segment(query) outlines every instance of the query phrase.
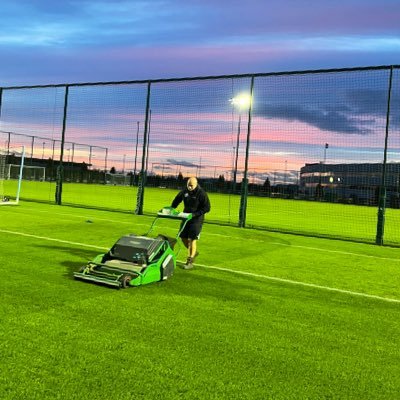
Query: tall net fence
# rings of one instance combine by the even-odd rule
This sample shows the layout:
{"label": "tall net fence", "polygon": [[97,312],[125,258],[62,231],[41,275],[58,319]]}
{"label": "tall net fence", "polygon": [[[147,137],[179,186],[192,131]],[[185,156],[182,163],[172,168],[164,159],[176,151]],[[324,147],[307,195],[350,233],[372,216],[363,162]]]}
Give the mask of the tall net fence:
{"label": "tall net fence", "polygon": [[161,80],[0,88],[0,147],[24,146],[26,150],[25,164],[28,169],[21,193],[21,199],[150,214],[169,204],[188,176],[196,176],[208,192],[213,207],[206,219],[211,222],[312,235],[400,245],[398,228],[400,213],[400,66],[363,68]]}

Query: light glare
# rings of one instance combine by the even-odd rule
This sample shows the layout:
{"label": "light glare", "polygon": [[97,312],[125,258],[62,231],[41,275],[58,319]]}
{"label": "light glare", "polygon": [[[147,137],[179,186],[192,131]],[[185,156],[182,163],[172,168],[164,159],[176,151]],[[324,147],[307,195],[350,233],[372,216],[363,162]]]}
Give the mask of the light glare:
{"label": "light glare", "polygon": [[244,93],[239,95],[234,97],[235,98],[230,99],[231,104],[239,108],[240,109],[244,109],[249,107],[251,102],[251,96],[246,93]]}

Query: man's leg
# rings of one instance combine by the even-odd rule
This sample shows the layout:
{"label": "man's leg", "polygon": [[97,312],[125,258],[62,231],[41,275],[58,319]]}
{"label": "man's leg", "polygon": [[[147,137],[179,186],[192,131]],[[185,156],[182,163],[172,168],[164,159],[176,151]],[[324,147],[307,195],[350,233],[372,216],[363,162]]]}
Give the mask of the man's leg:
{"label": "man's leg", "polygon": [[184,269],[192,269],[194,260],[198,254],[197,249],[197,241],[199,237],[201,230],[202,226],[200,225],[191,225],[190,228],[191,229],[188,236],[191,236],[191,238],[183,239],[182,237],[182,241],[183,241],[185,246],[188,250],[188,255],[186,263],[184,267]]}
{"label": "man's leg", "polygon": [[188,242],[188,257],[184,268],[187,269],[192,269],[194,261],[198,254],[197,249],[197,239],[189,239]]}
{"label": "man's leg", "polygon": [[191,239],[187,238],[181,238],[182,242],[184,245],[188,250],[186,263],[185,264],[186,266],[192,263],[191,254]]}
{"label": "man's leg", "polygon": [[189,239],[187,238],[181,238],[183,243],[185,247],[189,249]]}
{"label": "man's leg", "polygon": [[191,232],[193,235],[191,239],[189,239],[188,248],[189,257],[191,258],[192,264],[199,253],[197,250],[197,244],[199,237],[200,239],[200,235],[202,228],[202,224],[197,224],[193,227],[193,231]]}
{"label": "man's leg", "polygon": [[190,256],[193,260],[195,258],[197,251],[197,240],[193,239],[189,239],[189,258]]}
{"label": "man's leg", "polygon": [[182,238],[182,241],[184,245],[188,250],[188,257],[195,258],[197,250],[197,241],[196,239]]}

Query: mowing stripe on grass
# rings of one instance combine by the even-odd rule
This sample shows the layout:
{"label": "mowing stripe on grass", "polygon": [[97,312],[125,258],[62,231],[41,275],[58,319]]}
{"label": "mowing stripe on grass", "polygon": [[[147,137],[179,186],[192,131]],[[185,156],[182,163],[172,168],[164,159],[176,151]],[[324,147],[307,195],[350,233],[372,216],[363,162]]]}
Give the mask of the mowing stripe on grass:
{"label": "mowing stripe on grass", "polygon": [[[221,267],[198,264],[197,265],[205,269],[209,269],[232,273],[239,275],[247,276],[294,285],[335,292],[372,299],[374,299],[394,303],[400,303],[399,299],[386,298],[380,296],[340,289],[309,283],[264,275],[238,270],[234,270]],[[64,240],[40,236],[18,232],[0,229],[0,233],[6,233],[25,237],[29,237],[41,240],[51,241],[59,243],[68,244],[76,246],[94,248],[102,250],[108,250],[108,248]]]}
{"label": "mowing stripe on grass", "polygon": [[400,303],[400,299],[389,298],[357,292],[341,289],[324,286],[310,283],[303,282],[282,278],[268,276],[239,270],[234,270],[226,268],[199,264],[195,265],[203,268],[210,269],[242,275],[283,283],[300,286],[307,287],[324,290],[345,294],[379,300],[395,303]]}
{"label": "mowing stripe on grass", "polygon": [[322,251],[324,252],[335,253],[345,255],[349,255],[362,257],[378,259],[400,262],[400,259],[396,258],[384,257],[379,256],[362,254],[358,253],[346,252],[348,251],[335,250],[306,246],[299,245],[295,245],[280,243],[271,242],[271,244],[283,246],[288,246],[296,248],[300,248],[310,250]]}
{"label": "mowing stripe on grass", "polygon": [[[246,238],[246,241],[251,241],[261,243],[268,245],[284,246],[303,249],[307,250],[324,252],[338,254],[360,257],[392,261],[396,262],[400,262],[400,258],[380,257],[382,256],[369,255],[338,250],[334,250],[330,249],[307,246],[297,245],[278,242],[266,242],[262,239],[250,238]],[[65,213],[57,213],[60,215],[68,216],[74,218],[83,218],[115,223],[133,225],[132,221],[123,221],[111,219],[104,218],[100,218],[96,216],[84,215]],[[238,237],[216,233],[211,232],[207,232],[207,235],[212,236],[218,236],[220,237],[234,239],[242,241],[243,239]],[[134,225],[137,226],[147,226],[150,224],[139,223],[135,222]],[[37,212],[49,213],[49,211],[40,211],[34,210],[35,214]],[[164,229],[172,230],[172,228],[164,227]]]}
{"label": "mowing stripe on grass", "polygon": [[51,241],[59,243],[70,244],[75,245],[81,247],[88,247],[103,250],[108,250],[108,248],[92,245],[64,240],[46,237],[29,234],[18,232],[0,229],[0,233],[6,233],[25,237],[29,237],[41,240]]}
{"label": "mowing stripe on grass", "polygon": [[[272,245],[283,246],[305,249],[306,250],[319,251],[337,254],[348,255],[359,257],[363,257],[368,258],[385,260],[397,262],[400,262],[400,259],[396,258],[384,257],[379,256],[362,254],[338,250],[334,250],[323,248],[290,244],[278,242],[266,242],[261,239],[252,238],[248,238],[245,240]],[[92,216],[66,213],[57,213],[60,215],[68,216],[74,218],[90,218],[94,220],[123,224],[134,224],[130,221],[123,221]],[[216,233],[211,232],[207,232],[207,235],[212,236],[221,236],[219,237],[234,239],[242,241],[243,239],[238,237]],[[38,212],[49,213],[49,211],[33,209],[36,214]],[[137,226],[148,226],[148,224],[139,223],[135,222],[134,225]],[[172,228],[166,227],[164,228],[167,229],[172,230]]]}
{"label": "mowing stripe on grass", "polygon": [[[307,250],[318,251],[347,255],[377,259],[400,262],[400,258],[380,257],[382,256],[369,255],[358,253],[349,252],[340,250],[334,250],[323,248],[314,247],[290,244],[278,242],[266,242],[260,239],[246,238],[245,240],[251,241],[255,241],[259,243],[281,246],[285,246],[295,248],[299,248]],[[231,238],[235,239],[235,237],[230,236],[226,235],[211,233],[207,233],[207,235],[211,235],[220,236],[224,238]],[[244,239],[239,239],[242,240]]]}
{"label": "mowing stripe on grass", "polygon": [[[102,218],[97,216],[85,215],[78,214],[66,213],[57,212],[57,215],[61,216],[65,216],[73,218],[84,219],[95,219],[95,220],[108,222],[122,224],[126,224],[133,225],[132,221],[124,221],[106,218]],[[25,213],[22,211],[18,213],[20,214],[22,213],[26,214],[33,214],[31,213],[38,214],[36,213],[55,214],[50,211],[44,210],[39,210],[32,208],[30,210],[33,212],[26,212]],[[149,225],[147,224],[139,224],[135,223],[135,225]],[[24,209],[28,211],[26,208]]]}

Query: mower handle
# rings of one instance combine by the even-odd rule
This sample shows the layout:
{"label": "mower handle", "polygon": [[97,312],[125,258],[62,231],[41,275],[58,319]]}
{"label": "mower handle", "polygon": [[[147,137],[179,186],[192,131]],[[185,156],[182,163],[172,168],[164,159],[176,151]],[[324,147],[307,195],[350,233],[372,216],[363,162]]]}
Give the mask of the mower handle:
{"label": "mower handle", "polygon": [[157,214],[149,230],[144,236],[148,236],[152,231],[155,224],[158,218],[166,218],[171,219],[180,220],[183,222],[179,231],[176,236],[176,240],[185,227],[188,221],[192,219],[192,215],[193,214],[189,213],[180,212],[175,209],[171,207],[163,207]]}
{"label": "mower handle", "polygon": [[157,216],[161,218],[166,218],[175,219],[186,220],[188,221],[192,219],[192,214],[190,213],[180,212],[175,209],[172,207],[163,207],[159,212],[158,210]]}

